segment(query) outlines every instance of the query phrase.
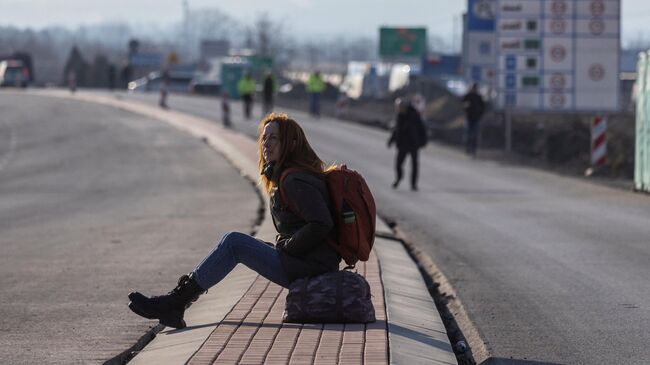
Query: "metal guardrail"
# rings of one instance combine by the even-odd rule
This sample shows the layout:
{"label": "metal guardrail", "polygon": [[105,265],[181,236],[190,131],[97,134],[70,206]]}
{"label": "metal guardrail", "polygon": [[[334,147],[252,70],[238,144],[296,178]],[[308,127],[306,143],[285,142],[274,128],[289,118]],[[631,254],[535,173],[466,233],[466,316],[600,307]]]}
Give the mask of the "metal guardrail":
{"label": "metal guardrail", "polygon": [[637,80],[636,130],[635,181],[635,187],[637,190],[650,192],[650,51],[639,54]]}

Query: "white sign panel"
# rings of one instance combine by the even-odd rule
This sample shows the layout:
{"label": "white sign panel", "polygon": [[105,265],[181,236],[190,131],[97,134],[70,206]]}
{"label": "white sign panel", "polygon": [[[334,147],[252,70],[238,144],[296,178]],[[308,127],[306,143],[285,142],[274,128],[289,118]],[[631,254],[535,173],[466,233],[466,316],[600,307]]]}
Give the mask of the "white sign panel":
{"label": "white sign panel", "polygon": [[620,0],[496,0],[495,23],[498,106],[505,109],[518,110],[601,112],[618,110],[619,88],[618,80],[620,37]]}
{"label": "white sign panel", "polygon": [[495,27],[494,12],[496,4],[496,0],[468,0],[468,9],[467,16],[465,20],[465,42],[463,54],[466,76],[473,81],[484,84],[493,85],[496,77],[495,60],[495,35],[494,31]]}

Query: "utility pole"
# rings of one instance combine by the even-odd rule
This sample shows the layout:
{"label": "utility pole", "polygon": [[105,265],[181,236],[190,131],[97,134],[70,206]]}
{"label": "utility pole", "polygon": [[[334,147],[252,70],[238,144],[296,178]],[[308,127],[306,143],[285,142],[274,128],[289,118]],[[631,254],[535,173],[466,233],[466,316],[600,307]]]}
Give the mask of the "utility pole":
{"label": "utility pole", "polygon": [[451,49],[451,53],[453,53],[457,52],[457,48],[458,30],[458,20],[459,20],[457,16],[453,16],[452,25],[452,36]]}
{"label": "utility pole", "polygon": [[186,59],[190,58],[189,54],[191,49],[189,30],[189,5],[188,0],[183,0],[182,4],[183,6],[183,53]]}
{"label": "utility pole", "polygon": [[504,120],[505,142],[505,152],[507,153],[511,153],[512,151],[512,112],[508,106],[505,110]]}

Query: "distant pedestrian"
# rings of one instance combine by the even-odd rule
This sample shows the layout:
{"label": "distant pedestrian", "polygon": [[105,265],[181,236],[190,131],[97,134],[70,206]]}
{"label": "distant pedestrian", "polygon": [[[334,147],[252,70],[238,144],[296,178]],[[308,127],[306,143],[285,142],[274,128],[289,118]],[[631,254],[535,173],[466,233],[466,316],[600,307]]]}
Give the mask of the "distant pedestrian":
{"label": "distant pedestrian", "polygon": [[309,94],[310,98],[310,114],[313,116],[320,117],[320,109],[321,95],[324,91],[326,87],[324,80],[323,80],[319,71],[315,71],[315,72],[311,74],[308,80],[306,85],[306,89]]}
{"label": "distant pedestrian", "polygon": [[225,90],[222,94],[221,102],[222,118],[223,125],[226,127],[230,127],[231,125],[231,117],[230,100],[229,93]]}
{"label": "distant pedestrian", "polygon": [[107,74],[109,90],[113,91],[115,87],[116,77],[116,68],[113,64],[109,65]]}
{"label": "distant pedestrian", "polygon": [[462,99],[464,109],[466,116],[465,130],[464,132],[465,150],[468,155],[475,156],[477,148],[479,131],[479,126],[480,120],[485,111],[485,103],[478,91],[477,84],[473,83],[470,87],[469,91]]}
{"label": "distant pedestrian", "polygon": [[264,115],[270,114],[273,110],[274,100],[275,95],[277,91],[277,83],[273,74],[269,72],[265,76],[263,82],[263,103]]}
{"label": "distant pedestrian", "polygon": [[411,189],[415,192],[418,188],[418,153],[420,148],[424,147],[427,141],[427,137],[426,130],[418,112],[409,101],[402,99],[397,99],[395,104],[397,109],[396,124],[388,141],[388,147],[395,143],[397,147],[397,153],[395,163],[395,169],[396,175],[395,180],[392,185],[393,188],[397,188],[403,176],[403,164],[407,156],[410,155],[411,161]]}
{"label": "distant pedestrian", "polygon": [[168,91],[170,79],[169,71],[167,69],[163,70],[161,77],[160,92],[159,104],[161,108],[168,108],[167,100],[168,96]]}
{"label": "distant pedestrian", "polygon": [[256,86],[255,81],[249,71],[238,81],[238,91],[243,102],[244,115],[247,120],[251,118],[252,111],[253,105],[253,98]]}
{"label": "distant pedestrian", "polygon": [[[176,287],[166,295],[148,297],[138,292],[129,293],[129,308],[138,315],[150,319],[158,319],[163,325],[178,328],[185,328],[184,311],[202,294],[225,278],[239,264],[243,264],[279,286],[286,288],[297,279],[338,271],[341,257],[334,247],[328,243],[334,226],[332,213],[333,209],[324,175],[328,168],[311,147],[301,126],[287,115],[271,113],[260,124],[260,134],[258,144],[259,168],[261,184],[269,195],[271,214],[278,233],[275,244],[265,242],[243,233],[233,232],[225,234],[214,248],[194,269],[190,274],[181,276]],[[291,209],[285,207],[278,188],[282,176],[282,190]],[[283,174],[289,168],[297,168],[298,170]]]}
{"label": "distant pedestrian", "polygon": [[68,72],[67,77],[67,81],[70,92],[74,94],[76,92],[77,84],[77,75],[75,70],[70,69]]}

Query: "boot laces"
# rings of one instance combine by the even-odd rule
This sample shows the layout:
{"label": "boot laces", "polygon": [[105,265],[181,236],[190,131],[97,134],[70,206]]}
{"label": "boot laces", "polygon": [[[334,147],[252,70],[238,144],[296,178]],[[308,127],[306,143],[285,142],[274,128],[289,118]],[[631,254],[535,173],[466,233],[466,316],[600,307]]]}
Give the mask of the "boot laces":
{"label": "boot laces", "polygon": [[187,274],[184,274],[179,278],[177,286],[168,293],[169,295],[179,293],[187,282],[189,282],[190,278],[191,277]]}
{"label": "boot laces", "polygon": [[[154,296],[150,297],[151,299],[164,298],[174,297],[180,294],[191,279],[189,274],[183,274],[179,279],[176,287],[174,288],[165,295],[158,296]],[[186,304],[186,308],[187,307],[197,300],[198,296],[189,299],[191,300]],[[207,293],[206,289],[203,293]]]}

